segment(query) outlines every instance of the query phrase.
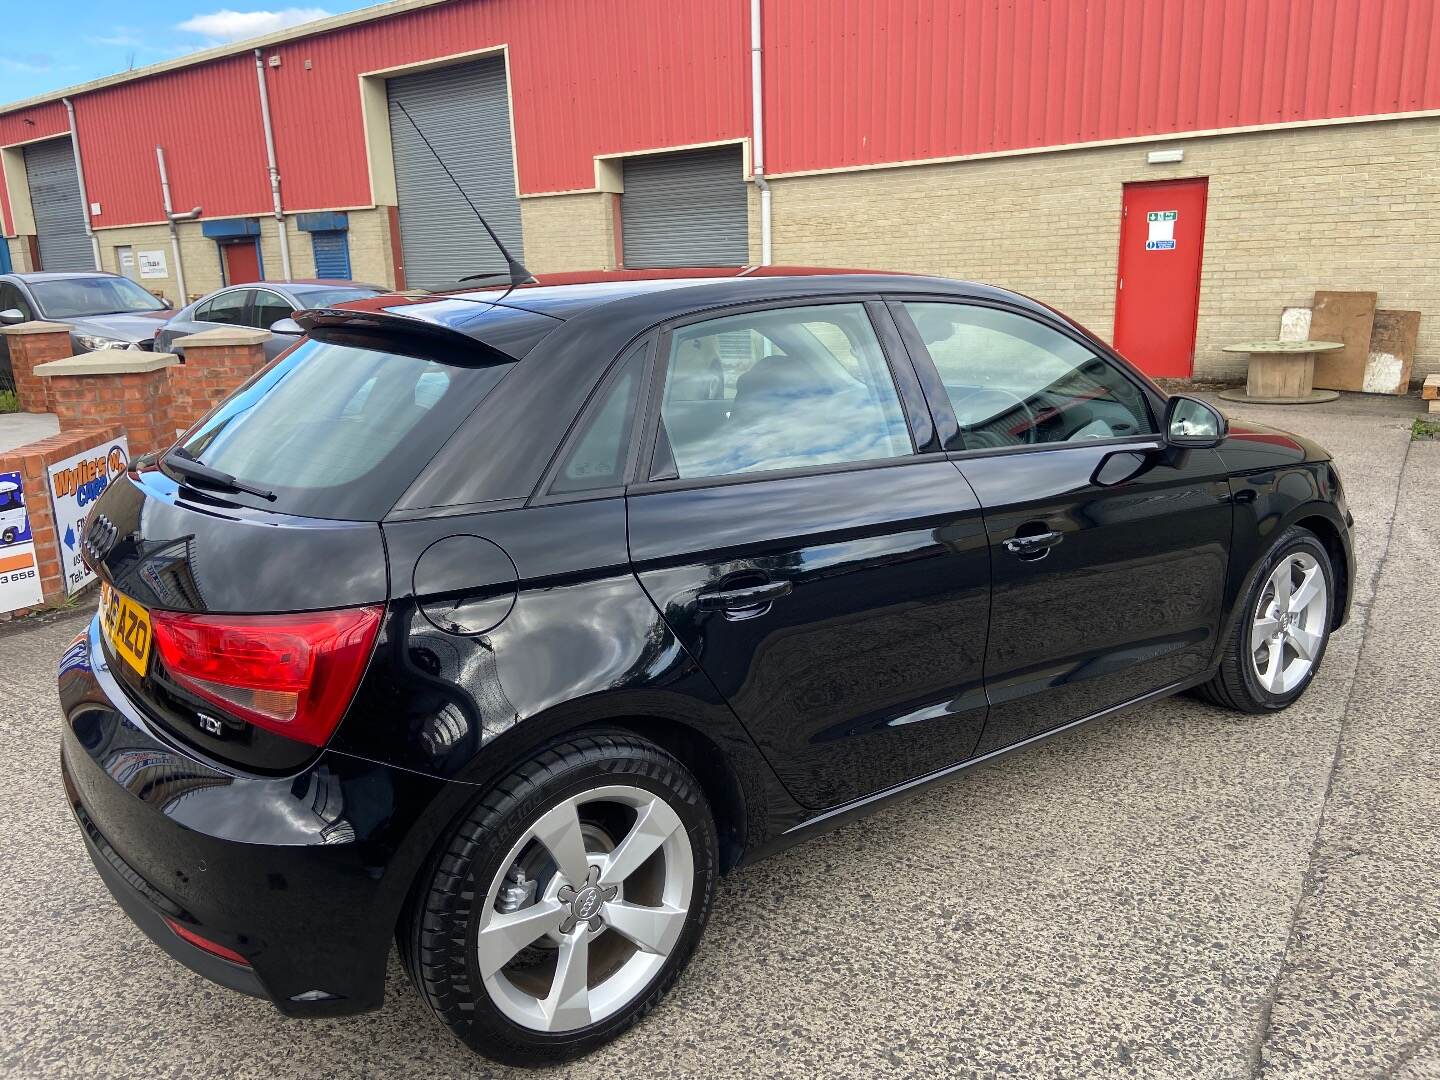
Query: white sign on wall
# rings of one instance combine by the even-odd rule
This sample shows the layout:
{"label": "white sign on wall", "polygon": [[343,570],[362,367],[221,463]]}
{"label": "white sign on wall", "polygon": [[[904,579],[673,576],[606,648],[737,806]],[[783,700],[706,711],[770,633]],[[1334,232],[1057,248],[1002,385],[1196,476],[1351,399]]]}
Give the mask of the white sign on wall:
{"label": "white sign on wall", "polygon": [[1175,250],[1174,231],[1178,213],[1174,210],[1148,212],[1147,216],[1148,234],[1145,246],[1145,251]]}
{"label": "white sign on wall", "polygon": [[44,598],[40,590],[40,563],[35,557],[35,543],[30,537],[30,513],[25,504],[25,487],[18,472],[0,472],[0,611],[14,611],[18,608],[33,607]]}
{"label": "white sign on wall", "polygon": [[94,579],[94,575],[83,562],[80,548],[90,508],[109,485],[129,466],[128,439],[121,437],[106,441],[49,466],[48,479],[67,595],[72,594]]}
{"label": "white sign on wall", "polygon": [[169,278],[165,251],[161,249],[137,252],[137,257],[139,268],[139,276],[143,279]]}

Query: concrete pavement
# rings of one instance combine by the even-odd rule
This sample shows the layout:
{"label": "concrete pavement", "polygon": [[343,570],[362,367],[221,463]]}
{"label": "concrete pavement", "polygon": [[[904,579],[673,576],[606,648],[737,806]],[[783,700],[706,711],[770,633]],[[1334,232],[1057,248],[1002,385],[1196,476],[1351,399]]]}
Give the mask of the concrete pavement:
{"label": "concrete pavement", "polygon": [[[1336,453],[1356,519],[1360,577],[1352,625],[1333,638],[1323,670],[1300,704],[1275,717],[1245,718],[1184,699],[1159,702],[1094,724],[732,876],[722,884],[707,937],[679,987],[649,1019],[614,1045],[551,1076],[575,1078],[789,1076],[1263,1077],[1440,1076],[1440,972],[1433,884],[1440,866],[1440,758],[1429,729],[1440,710],[1440,616],[1436,580],[1440,444],[1410,444],[1408,417],[1344,409],[1226,409],[1314,436]],[[468,1055],[434,1024],[392,961],[388,1003],[381,1013],[339,1021],[296,1022],[187,973],[143,939],[109,898],[86,859],[57,779],[53,663],[83,617],[0,631],[0,719],[8,790],[0,812],[0,1072],[7,1076],[285,1076],[366,1077],[510,1075]]]}

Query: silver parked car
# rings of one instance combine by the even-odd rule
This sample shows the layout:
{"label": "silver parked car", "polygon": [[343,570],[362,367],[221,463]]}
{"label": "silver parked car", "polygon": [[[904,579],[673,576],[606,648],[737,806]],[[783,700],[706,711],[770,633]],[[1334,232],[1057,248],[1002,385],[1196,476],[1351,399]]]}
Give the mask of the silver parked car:
{"label": "silver parked car", "polygon": [[294,311],[310,308],[327,307],[388,292],[383,287],[341,280],[315,280],[270,281],[226,287],[204,296],[177,312],[158,332],[155,339],[155,351],[174,352],[173,342],[187,335],[227,326],[239,326],[271,330],[272,336],[265,346],[267,359],[272,359],[291,345],[303,331],[291,321]]}
{"label": "silver parked car", "polygon": [[[71,325],[71,344],[75,354],[106,349],[151,349],[156,330],[171,313],[171,306],[128,278],[104,272],[31,272],[0,275],[0,326],[43,319]],[[0,334],[0,386],[9,385],[10,365],[7,339]]]}

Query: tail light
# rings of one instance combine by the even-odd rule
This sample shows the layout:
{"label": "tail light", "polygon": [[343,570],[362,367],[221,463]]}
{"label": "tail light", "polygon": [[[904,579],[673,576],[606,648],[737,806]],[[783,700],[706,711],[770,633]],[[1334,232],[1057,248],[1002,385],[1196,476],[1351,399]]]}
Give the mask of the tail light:
{"label": "tail light", "polygon": [[373,606],[336,611],[278,615],[206,615],[152,612],[154,644],[171,678],[180,686],[242,720],[309,745],[324,746],[350,702],[373,646],[384,608]]}

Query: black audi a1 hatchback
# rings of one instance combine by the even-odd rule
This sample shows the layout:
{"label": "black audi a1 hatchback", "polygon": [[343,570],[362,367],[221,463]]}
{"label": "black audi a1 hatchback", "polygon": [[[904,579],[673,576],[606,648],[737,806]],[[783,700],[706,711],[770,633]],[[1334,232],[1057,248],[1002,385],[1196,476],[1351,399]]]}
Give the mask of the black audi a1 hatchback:
{"label": "black audi a1 hatchback", "polygon": [[99,614],[60,662],[64,784],[96,868],[132,920],[182,964],[298,1017],[378,1008],[392,938],[421,998],[471,1048],[507,1063],[544,1063],[586,1052],[636,1022],[675,982],[701,937],[717,875],[976,764],[1137,702],[1194,688],[1213,702],[1256,714],[1287,707],[1306,689],[1347,611],[1354,573],[1350,517],[1329,455],[1296,435],[1226,421],[1204,401],[1165,394],[1095,338],[1048,307],[999,289],[926,277],[791,270],[619,273],[417,299],[393,295],[300,316],[309,334],[159,456],[141,460],[95,504],[82,542],[104,586]]}

